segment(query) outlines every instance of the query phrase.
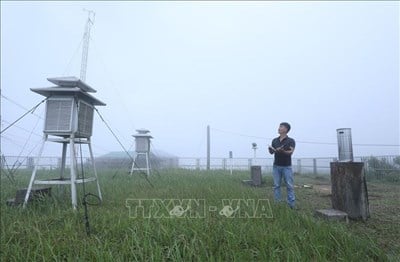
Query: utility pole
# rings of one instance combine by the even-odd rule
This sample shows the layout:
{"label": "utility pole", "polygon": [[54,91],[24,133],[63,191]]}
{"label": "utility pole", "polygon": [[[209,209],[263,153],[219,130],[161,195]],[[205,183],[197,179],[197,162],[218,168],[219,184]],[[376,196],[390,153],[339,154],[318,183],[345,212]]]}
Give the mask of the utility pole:
{"label": "utility pole", "polygon": [[210,127],[208,124],[207,129],[207,170],[210,170]]}
{"label": "utility pole", "polygon": [[82,55],[81,64],[80,79],[83,81],[87,80],[86,79],[86,74],[88,59],[89,44],[91,27],[94,23],[95,16],[95,12],[93,11],[84,9],[84,11],[88,12],[88,18],[85,27],[83,38],[83,42]]}

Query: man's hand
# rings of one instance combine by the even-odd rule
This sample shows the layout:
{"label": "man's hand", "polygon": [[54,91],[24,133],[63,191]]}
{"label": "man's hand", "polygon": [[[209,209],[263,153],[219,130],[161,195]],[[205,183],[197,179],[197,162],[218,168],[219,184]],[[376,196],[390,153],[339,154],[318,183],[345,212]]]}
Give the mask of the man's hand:
{"label": "man's hand", "polygon": [[271,146],[269,146],[268,149],[270,154],[274,154],[276,151],[276,149]]}
{"label": "man's hand", "polygon": [[294,150],[294,149],[293,147],[289,147],[289,150],[284,150],[283,146],[278,148],[277,147],[276,152],[277,152],[289,155],[293,154]]}

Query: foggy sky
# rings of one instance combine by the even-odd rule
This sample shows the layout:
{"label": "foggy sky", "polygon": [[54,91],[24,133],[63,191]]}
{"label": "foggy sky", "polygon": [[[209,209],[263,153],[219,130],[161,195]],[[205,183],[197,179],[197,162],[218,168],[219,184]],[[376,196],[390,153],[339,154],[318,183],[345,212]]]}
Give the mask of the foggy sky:
{"label": "foggy sky", "polygon": [[[92,29],[86,82],[97,90],[96,97],[107,103],[100,111],[127,149],[132,147],[134,130],[142,127],[152,130],[154,148],[182,157],[201,157],[206,155],[206,126],[211,125],[212,157],[226,157],[231,149],[235,157],[252,157],[251,142],[259,144],[259,157],[267,156],[266,151],[271,138],[276,137],[279,122],[286,121],[292,124],[290,135],[298,141],[294,157],[324,157],[337,155],[336,128],[352,128],[355,156],[400,154],[400,146],[373,146],[364,144],[400,145],[399,40],[399,2],[210,2],[7,2],[1,1],[1,89],[2,95],[29,109],[41,101],[41,96],[30,91],[30,88],[52,86],[45,78],[74,75],[79,77],[81,57],[81,41],[87,14],[81,9],[86,8],[96,12],[95,24]],[[31,114],[1,135],[1,152],[6,155],[28,154],[36,155],[43,128],[43,120]],[[95,156],[122,149],[96,114],[93,141]],[[27,111],[2,97],[1,104],[1,130]],[[61,150],[55,145],[49,145],[43,155],[60,156]],[[43,105],[35,111],[35,115],[44,115]]]}

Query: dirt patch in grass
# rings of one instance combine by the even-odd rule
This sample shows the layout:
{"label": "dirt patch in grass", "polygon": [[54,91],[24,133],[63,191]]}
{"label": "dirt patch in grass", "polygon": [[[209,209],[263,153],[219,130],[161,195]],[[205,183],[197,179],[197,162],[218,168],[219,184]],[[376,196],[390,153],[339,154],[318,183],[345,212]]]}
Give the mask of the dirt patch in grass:
{"label": "dirt patch in grass", "polygon": [[322,195],[330,196],[331,194],[331,186],[329,185],[314,185],[313,188],[316,192]]}

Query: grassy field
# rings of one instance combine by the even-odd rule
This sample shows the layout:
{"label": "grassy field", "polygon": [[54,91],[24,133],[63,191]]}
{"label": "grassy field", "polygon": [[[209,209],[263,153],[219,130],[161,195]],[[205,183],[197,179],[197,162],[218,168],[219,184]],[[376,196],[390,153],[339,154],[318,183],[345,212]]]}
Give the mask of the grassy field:
{"label": "grassy field", "polygon": [[[238,172],[231,176],[225,171],[199,171],[169,170],[150,177],[153,187],[140,175],[131,177],[124,173],[107,172],[99,173],[104,199],[101,205],[88,206],[92,234],[87,237],[83,218],[84,214],[82,206],[76,212],[72,212],[68,189],[63,192],[57,187],[53,187],[53,196],[32,204],[25,209],[6,206],[5,200],[13,196],[17,188],[26,187],[29,175],[22,172],[16,175],[16,184],[11,183],[5,176],[1,175],[1,261],[51,260],[76,261],[209,261],[386,261],[400,259],[399,235],[399,183],[369,182],[371,217],[367,222],[329,222],[313,218],[314,209],[330,207],[329,190],[329,176],[314,177],[302,175],[296,177],[298,209],[293,211],[282,204],[274,204],[272,200],[272,180],[270,176],[264,177],[265,187],[254,188],[242,184],[240,180],[249,178],[248,172]],[[267,199],[272,202],[264,201],[258,217],[241,216],[240,209],[229,217],[221,212],[226,204],[223,200],[242,199]],[[147,201],[145,209],[149,211],[151,218],[146,218],[139,212],[134,214],[132,206],[139,199],[159,199],[157,203],[164,199],[176,199],[173,205],[152,207]],[[184,199],[201,200],[194,215],[172,216],[168,211],[178,203],[186,210]],[[92,184],[87,186],[87,191],[96,192]],[[305,184],[313,185],[312,189],[301,187]]]}

